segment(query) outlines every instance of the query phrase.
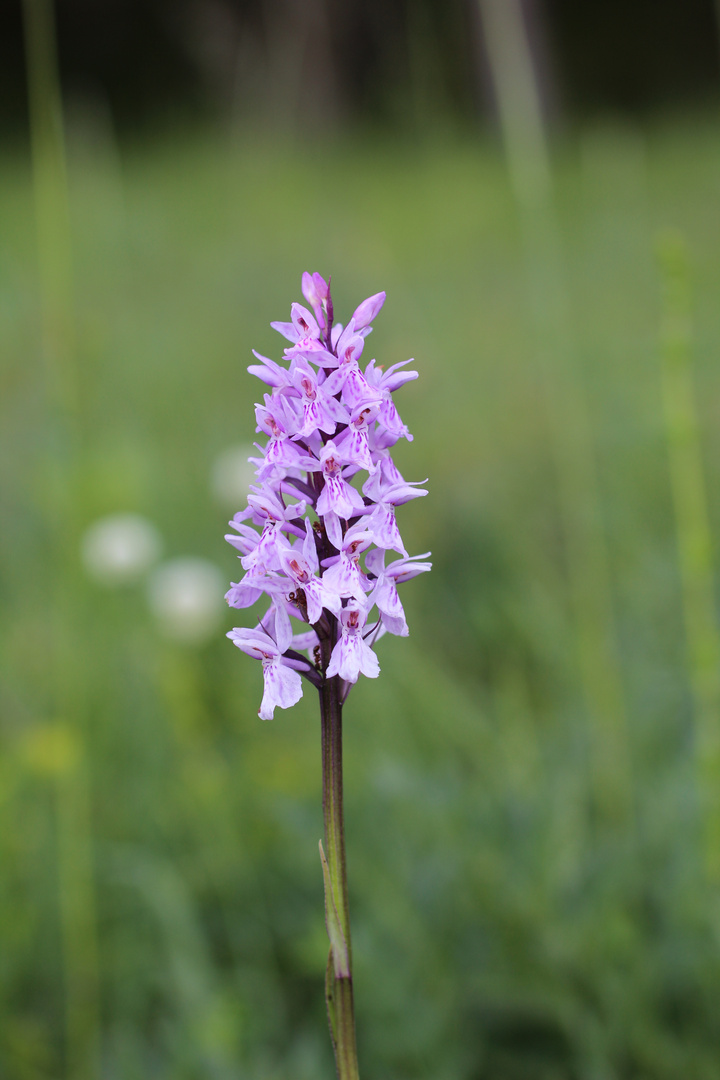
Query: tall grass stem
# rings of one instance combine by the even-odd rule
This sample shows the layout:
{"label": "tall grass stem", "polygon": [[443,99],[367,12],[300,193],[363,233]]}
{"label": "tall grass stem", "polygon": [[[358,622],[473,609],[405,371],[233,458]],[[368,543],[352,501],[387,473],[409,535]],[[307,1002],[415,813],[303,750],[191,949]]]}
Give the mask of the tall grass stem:
{"label": "tall grass stem", "polygon": [[69,418],[75,415],[78,405],[71,230],[62,107],[55,39],[55,24],[52,0],[23,0],[33,171],[33,179],[39,272],[42,297],[43,341],[50,401]]}
{"label": "tall grass stem", "polygon": [[682,235],[668,232],[659,240],[658,251],[664,287],[664,313],[661,340],[661,370],[664,413],[682,590],[688,668],[695,718],[699,783],[704,816],[705,859],[708,876],[714,881],[720,880],[720,637],[716,616],[711,533],[702,455],[700,427],[693,384],[691,286],[687,249]]}
{"label": "tall grass stem", "polygon": [[55,800],[58,899],[65,983],[65,1074],[68,1080],[92,1080],[100,1074],[99,1047],[99,987],[89,781],[86,750],[82,730],[84,676],[76,615],[81,586],[77,579],[78,514],[76,504],[76,479],[80,432],[71,231],[63,123],[52,0],[23,0],[36,228],[45,369],[48,450],[45,461],[51,594],[49,669],[51,673],[51,713],[60,733],[66,731],[77,752],[72,770],[57,770]]}
{"label": "tall grass stem", "polygon": [[579,673],[591,734],[591,774],[596,808],[601,819],[624,828],[632,821],[633,784],[624,690],[616,648],[608,553],[603,528],[590,414],[580,376],[573,370],[573,344],[558,222],[556,217],[552,169],[535,71],[519,0],[478,0],[499,114],[511,184],[521,217],[532,323],[545,391],[547,420],[556,475]]}

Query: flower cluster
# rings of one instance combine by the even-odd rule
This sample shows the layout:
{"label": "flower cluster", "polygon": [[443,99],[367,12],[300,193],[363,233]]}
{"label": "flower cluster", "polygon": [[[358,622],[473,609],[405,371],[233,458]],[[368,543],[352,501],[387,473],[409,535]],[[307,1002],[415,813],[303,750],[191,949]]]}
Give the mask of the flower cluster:
{"label": "flower cluster", "polygon": [[[389,452],[400,438],[413,439],[394,406],[393,392],[418,375],[405,369],[408,360],[384,370],[372,359],[362,371],[359,362],[371,324],[386,300],[382,291],[361,303],[346,326],[334,324],[330,285],[318,274],[304,273],[301,291],[312,309],[293,303],[290,322],[271,323],[291,344],[284,352],[286,367],[254,352],[259,363],[248,368],[271,389],[256,406],[257,431],[269,437],[265,446],[257,445],[261,456],[248,459],[256,468],[257,483],[251,486],[247,507],[229,522],[234,532],[225,538],[238,550],[245,575],[225,596],[231,607],[247,608],[266,593],[271,606],[254,629],[236,628],[227,635],[242,651],[263,661],[264,691],[259,716],[272,719],[275,706],[289,708],[302,697],[301,674],[318,687],[336,675],[341,681],[341,701],[361,672],[372,679],[380,673],[373,645],[384,632],[405,636],[409,632],[396,585],[430,569],[425,555],[408,556],[395,521],[395,507],[428,493],[416,483],[404,481]],[[294,634],[290,615],[312,627]],[[400,556],[385,565],[388,551]]]}

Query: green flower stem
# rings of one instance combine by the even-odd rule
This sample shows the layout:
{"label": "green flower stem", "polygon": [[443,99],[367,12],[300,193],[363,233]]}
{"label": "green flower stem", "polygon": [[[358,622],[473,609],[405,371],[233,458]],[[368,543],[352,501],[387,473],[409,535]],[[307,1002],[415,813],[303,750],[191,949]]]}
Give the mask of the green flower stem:
{"label": "green flower stem", "polygon": [[[343,817],[342,738],[342,705],[340,697],[341,687],[338,677],[324,678],[320,691],[322,743],[323,805],[326,858],[322,843],[320,849],[325,887],[326,923],[330,940],[330,950],[326,974],[326,1003],[339,1080],[358,1080],[352,976],[352,960]],[[331,636],[321,642],[323,669],[327,667],[334,642]]]}

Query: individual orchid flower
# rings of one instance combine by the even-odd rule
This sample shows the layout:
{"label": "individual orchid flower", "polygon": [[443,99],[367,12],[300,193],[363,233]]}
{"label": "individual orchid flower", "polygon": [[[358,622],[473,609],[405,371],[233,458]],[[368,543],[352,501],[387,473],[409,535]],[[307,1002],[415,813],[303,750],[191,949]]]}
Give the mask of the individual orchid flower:
{"label": "individual orchid flower", "polygon": [[358,332],[352,318],[338,337],[334,347],[340,366],[357,365],[364,347],[364,336]]}
{"label": "individual orchid flower", "polygon": [[319,564],[314,534],[309,520],[306,524],[306,536],[301,549],[296,545],[286,543],[279,546],[278,551],[283,571],[295,586],[294,592],[302,591],[302,600],[296,600],[296,606],[305,609],[308,623],[314,624],[320,620],[324,607],[337,616],[341,607],[341,598],[332,588],[327,580],[316,576],[319,568]]}
{"label": "individual orchid flower", "polygon": [[386,293],[382,291],[364,300],[353,313],[352,320],[357,330],[362,330],[367,328],[374,320],[384,304],[386,297]]}
{"label": "individual orchid flower", "polygon": [[403,556],[408,556],[405,548],[397,526],[395,515],[395,508],[413,499],[427,494],[427,490],[419,488],[418,482],[407,483],[403,482],[391,486],[379,494],[376,505],[367,518],[366,528],[372,535],[374,541],[380,548],[396,550]]}
{"label": "individual orchid flower", "polygon": [[334,442],[330,440],[324,447],[319,458],[324,482],[324,486],[318,499],[316,509],[318,514],[323,516],[330,512],[339,518],[347,520],[356,514],[364,512],[365,505],[359,492],[344,479],[342,459]]}
{"label": "individual orchid flower", "polygon": [[382,623],[390,633],[400,636],[407,636],[409,632],[403,608],[397,590],[397,583],[411,578],[431,569],[431,563],[427,562],[419,563],[417,559],[424,559],[428,554],[398,559],[385,568],[385,550],[376,547],[365,558],[367,575],[374,578],[374,587],[370,597],[370,602],[376,605],[382,616]]}
{"label": "individual orchid flower", "polygon": [[[378,500],[382,493],[395,485],[404,483],[404,479],[398,469],[385,443],[386,431],[380,431],[377,427],[368,431],[368,442],[373,460],[376,466],[375,473],[371,474],[363,486],[363,494],[373,502]],[[392,439],[393,445],[396,440]]]}
{"label": "individual orchid flower", "polygon": [[418,378],[418,373],[414,371],[402,372],[398,370],[413,360],[407,360],[394,365],[384,373],[380,367],[375,367],[375,361],[371,360],[366,368],[365,375],[366,380],[373,389],[382,396],[382,404],[379,410],[378,420],[382,427],[392,434],[398,437],[404,437],[411,442],[413,438],[405,424],[401,420],[392,396],[392,392],[407,382]]}
{"label": "individual orchid flower", "polygon": [[352,409],[373,405],[381,406],[383,399],[382,391],[373,387],[360,369],[358,361],[364,342],[362,337],[353,333],[352,321],[337,343],[338,367],[336,377],[338,381],[342,380],[342,400]]}
{"label": "individual orchid flower", "polygon": [[[225,597],[230,607],[241,608],[249,607],[259,599],[264,592],[272,594],[282,587],[282,582],[274,572],[281,570],[281,565],[277,547],[280,536],[279,522],[268,520],[256,545],[239,558],[246,573],[238,584],[234,582]],[[236,542],[236,538],[230,538]]]}
{"label": "individual orchid flower", "polygon": [[369,405],[358,407],[352,416],[348,416],[348,423],[346,429],[337,437],[336,446],[341,459],[352,465],[356,465],[372,474],[376,471],[376,465],[372,459],[368,439],[368,434],[370,426],[374,421],[378,411],[377,404],[373,403]]}
{"label": "individual orchid flower", "polygon": [[305,499],[286,506],[279,491],[274,491],[266,484],[260,485],[252,485],[248,498],[248,509],[245,514],[252,517],[254,522],[264,527],[268,523],[302,537],[305,529],[294,523],[302,519],[307,503]]}
{"label": "individual orchid flower", "polygon": [[330,292],[329,283],[325,281],[319,273],[312,274],[305,272],[302,276],[302,289],[303,295],[313,309],[320,328],[323,332],[332,321],[332,303]]}
{"label": "individual orchid flower", "polygon": [[346,424],[350,418],[347,409],[335,399],[322,383],[305,358],[302,358],[293,362],[291,373],[293,384],[301,396],[303,411],[302,423],[293,434],[297,437],[307,437],[317,430],[332,435],[339,424]]}
{"label": "individual orchid flower", "polygon": [[323,351],[325,347],[321,328],[312,313],[302,305],[294,303],[291,310],[291,324],[273,324],[274,328],[279,330],[291,343],[290,347],[284,350],[284,357],[289,360],[300,354],[312,354]]}
{"label": "individual orchid flower", "polygon": [[[247,551],[240,558],[243,567],[247,573],[240,583],[233,584],[226,598],[231,607],[247,607],[256,601],[262,593],[276,591],[271,573],[282,569],[277,545],[282,537],[283,528],[303,535],[292,520],[293,516],[305,510],[305,503],[297,503],[287,509],[273,493],[258,491],[249,495],[248,500],[251,504],[246,512],[263,521],[263,529],[256,546],[249,547],[246,536],[241,534]],[[232,525],[236,528],[244,523],[233,519]],[[238,547],[238,538],[230,537],[231,542]]]}
{"label": "individual orchid flower", "polygon": [[289,620],[277,617],[281,609],[273,608],[265,620],[253,629],[235,628],[227,634],[236,646],[249,655],[262,659],[264,691],[259,713],[260,719],[273,719],[275,706],[286,709],[297,703],[303,694],[301,677],[295,666],[296,662],[287,660],[283,655],[292,642],[292,633]]}
{"label": "individual orchid flower", "polygon": [[258,432],[263,432],[270,436],[267,446],[262,450],[262,463],[257,475],[261,481],[266,479],[272,469],[306,469],[312,467],[312,461],[291,438],[297,431],[302,422],[300,411],[294,404],[296,400],[283,395],[274,396],[265,394],[263,405],[256,404],[255,408]]}
{"label": "individual orchid flower", "polygon": [[371,678],[377,678],[380,672],[379,662],[376,655],[364,639],[363,632],[367,617],[364,607],[350,600],[347,607],[343,608],[340,617],[341,635],[332,652],[330,663],[326,671],[327,678],[337,675],[346,682],[356,683],[360,672]]}
{"label": "individual orchid flower", "polygon": [[360,565],[360,555],[371,545],[372,537],[365,527],[363,518],[349,529],[341,539],[339,554],[322,561],[325,568],[323,579],[329,589],[342,598],[353,597],[360,603],[364,603],[366,594],[370,587],[367,578]]}

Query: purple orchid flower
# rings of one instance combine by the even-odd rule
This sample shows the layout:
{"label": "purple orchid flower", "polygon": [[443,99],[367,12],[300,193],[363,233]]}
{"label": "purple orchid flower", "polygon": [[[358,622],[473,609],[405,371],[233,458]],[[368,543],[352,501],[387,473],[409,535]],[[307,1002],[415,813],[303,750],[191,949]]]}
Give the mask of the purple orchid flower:
{"label": "purple orchid flower", "polygon": [[[368,518],[366,528],[371,532],[374,542],[381,548],[395,550],[407,558],[407,553],[398,529],[395,516],[395,508],[415,498],[426,495],[428,491],[419,488],[415,482],[408,483],[402,482],[391,486],[378,494],[376,504]],[[368,481],[363,490],[369,487]]]}
{"label": "purple orchid flower", "polygon": [[337,675],[348,683],[356,683],[361,672],[371,678],[377,678],[380,672],[379,662],[376,655],[364,639],[363,632],[367,616],[363,607],[350,601],[340,614],[341,633],[340,638],[333,650],[326,674],[327,678]]}
{"label": "purple orchid flower", "polygon": [[298,545],[284,544],[278,548],[283,571],[295,586],[295,592],[301,589],[303,597],[302,602],[295,605],[301,608],[304,604],[307,615],[307,621],[312,624],[320,621],[324,607],[337,616],[341,608],[341,597],[325,579],[316,576],[319,568],[319,564],[314,534],[309,520],[306,524],[306,536],[300,551]]}
{"label": "purple orchid flower", "polygon": [[303,406],[302,424],[293,434],[305,439],[317,430],[332,435],[339,424],[348,423],[349,417],[347,410],[333,395],[334,391],[323,385],[324,380],[311,367],[305,356],[294,361],[291,370],[291,375],[294,385],[301,397]]}
{"label": "purple orchid flower", "polygon": [[286,709],[297,703],[303,695],[302,680],[297,668],[297,661],[282,656],[292,644],[292,632],[289,619],[286,614],[282,617],[282,609],[273,607],[263,621],[253,629],[235,628],[227,634],[236,646],[249,655],[262,660],[264,691],[259,713],[261,719],[273,719],[275,706]]}
{"label": "purple orchid flower", "polygon": [[318,500],[316,508],[318,514],[324,516],[330,512],[343,519],[350,519],[354,514],[364,512],[365,505],[359,492],[343,478],[343,460],[334,442],[330,441],[324,446],[320,456],[320,463],[324,480],[324,486]]}
{"label": "purple orchid flower", "polygon": [[322,331],[326,329],[328,322],[328,302],[330,298],[330,290],[329,285],[318,272],[312,274],[305,272],[302,276],[302,289],[303,295],[313,309],[319,326]]}
{"label": "purple orchid flower", "polygon": [[352,597],[364,605],[366,594],[370,587],[367,578],[360,565],[360,555],[372,544],[372,536],[365,527],[362,519],[347,530],[342,538],[339,554],[322,561],[325,568],[324,579],[328,588],[341,598]]}
{"label": "purple orchid flower", "polygon": [[397,582],[407,580],[431,569],[431,562],[417,562],[431,553],[399,559],[385,567],[385,549],[375,548],[365,558],[367,574],[374,576],[374,587],[369,600],[377,606],[381,614],[383,624],[389,633],[400,636],[407,636],[409,632],[403,608],[397,589]]}
{"label": "purple orchid flower", "polygon": [[[269,390],[255,407],[257,433],[267,438],[252,461],[258,480],[251,488],[246,509],[234,516],[227,539],[237,550],[245,573],[225,597],[232,608],[247,608],[265,595],[270,601],[270,612],[253,631],[233,630],[233,642],[251,655],[261,656],[266,676],[262,715],[295,697],[300,673],[317,685],[337,675],[345,689],[363,673],[375,678],[380,668],[370,644],[387,632],[402,636],[409,633],[397,586],[431,566],[407,554],[396,520],[397,507],[427,493],[419,484],[406,482],[393,461],[392,448],[400,438],[413,439],[396,409],[395,392],[418,376],[405,361],[385,369],[373,359],[360,368],[366,338],[386,298],[380,291],[359,304],[346,324],[335,323],[329,282],[317,272],[302,275],[303,303],[293,303],[289,321],[270,324],[287,340],[283,364],[255,352],[257,363],[248,368]],[[290,634],[290,617],[311,625],[310,637]],[[395,551],[402,557],[385,566],[385,550]],[[370,612],[377,611],[376,623],[369,623]]]}
{"label": "purple orchid flower", "polygon": [[382,291],[364,300],[358,307],[353,314],[352,319],[357,329],[360,330],[369,326],[374,320],[384,304],[386,297],[386,293]]}
{"label": "purple orchid flower", "polygon": [[412,441],[413,437],[409,432],[407,427],[401,420],[392,396],[392,392],[407,382],[418,378],[418,373],[414,371],[400,372],[399,369],[413,360],[407,360],[394,365],[385,373],[371,360],[366,368],[365,375],[366,381],[382,396],[382,404],[379,411],[379,422],[388,432],[398,437],[405,437],[408,441]]}

